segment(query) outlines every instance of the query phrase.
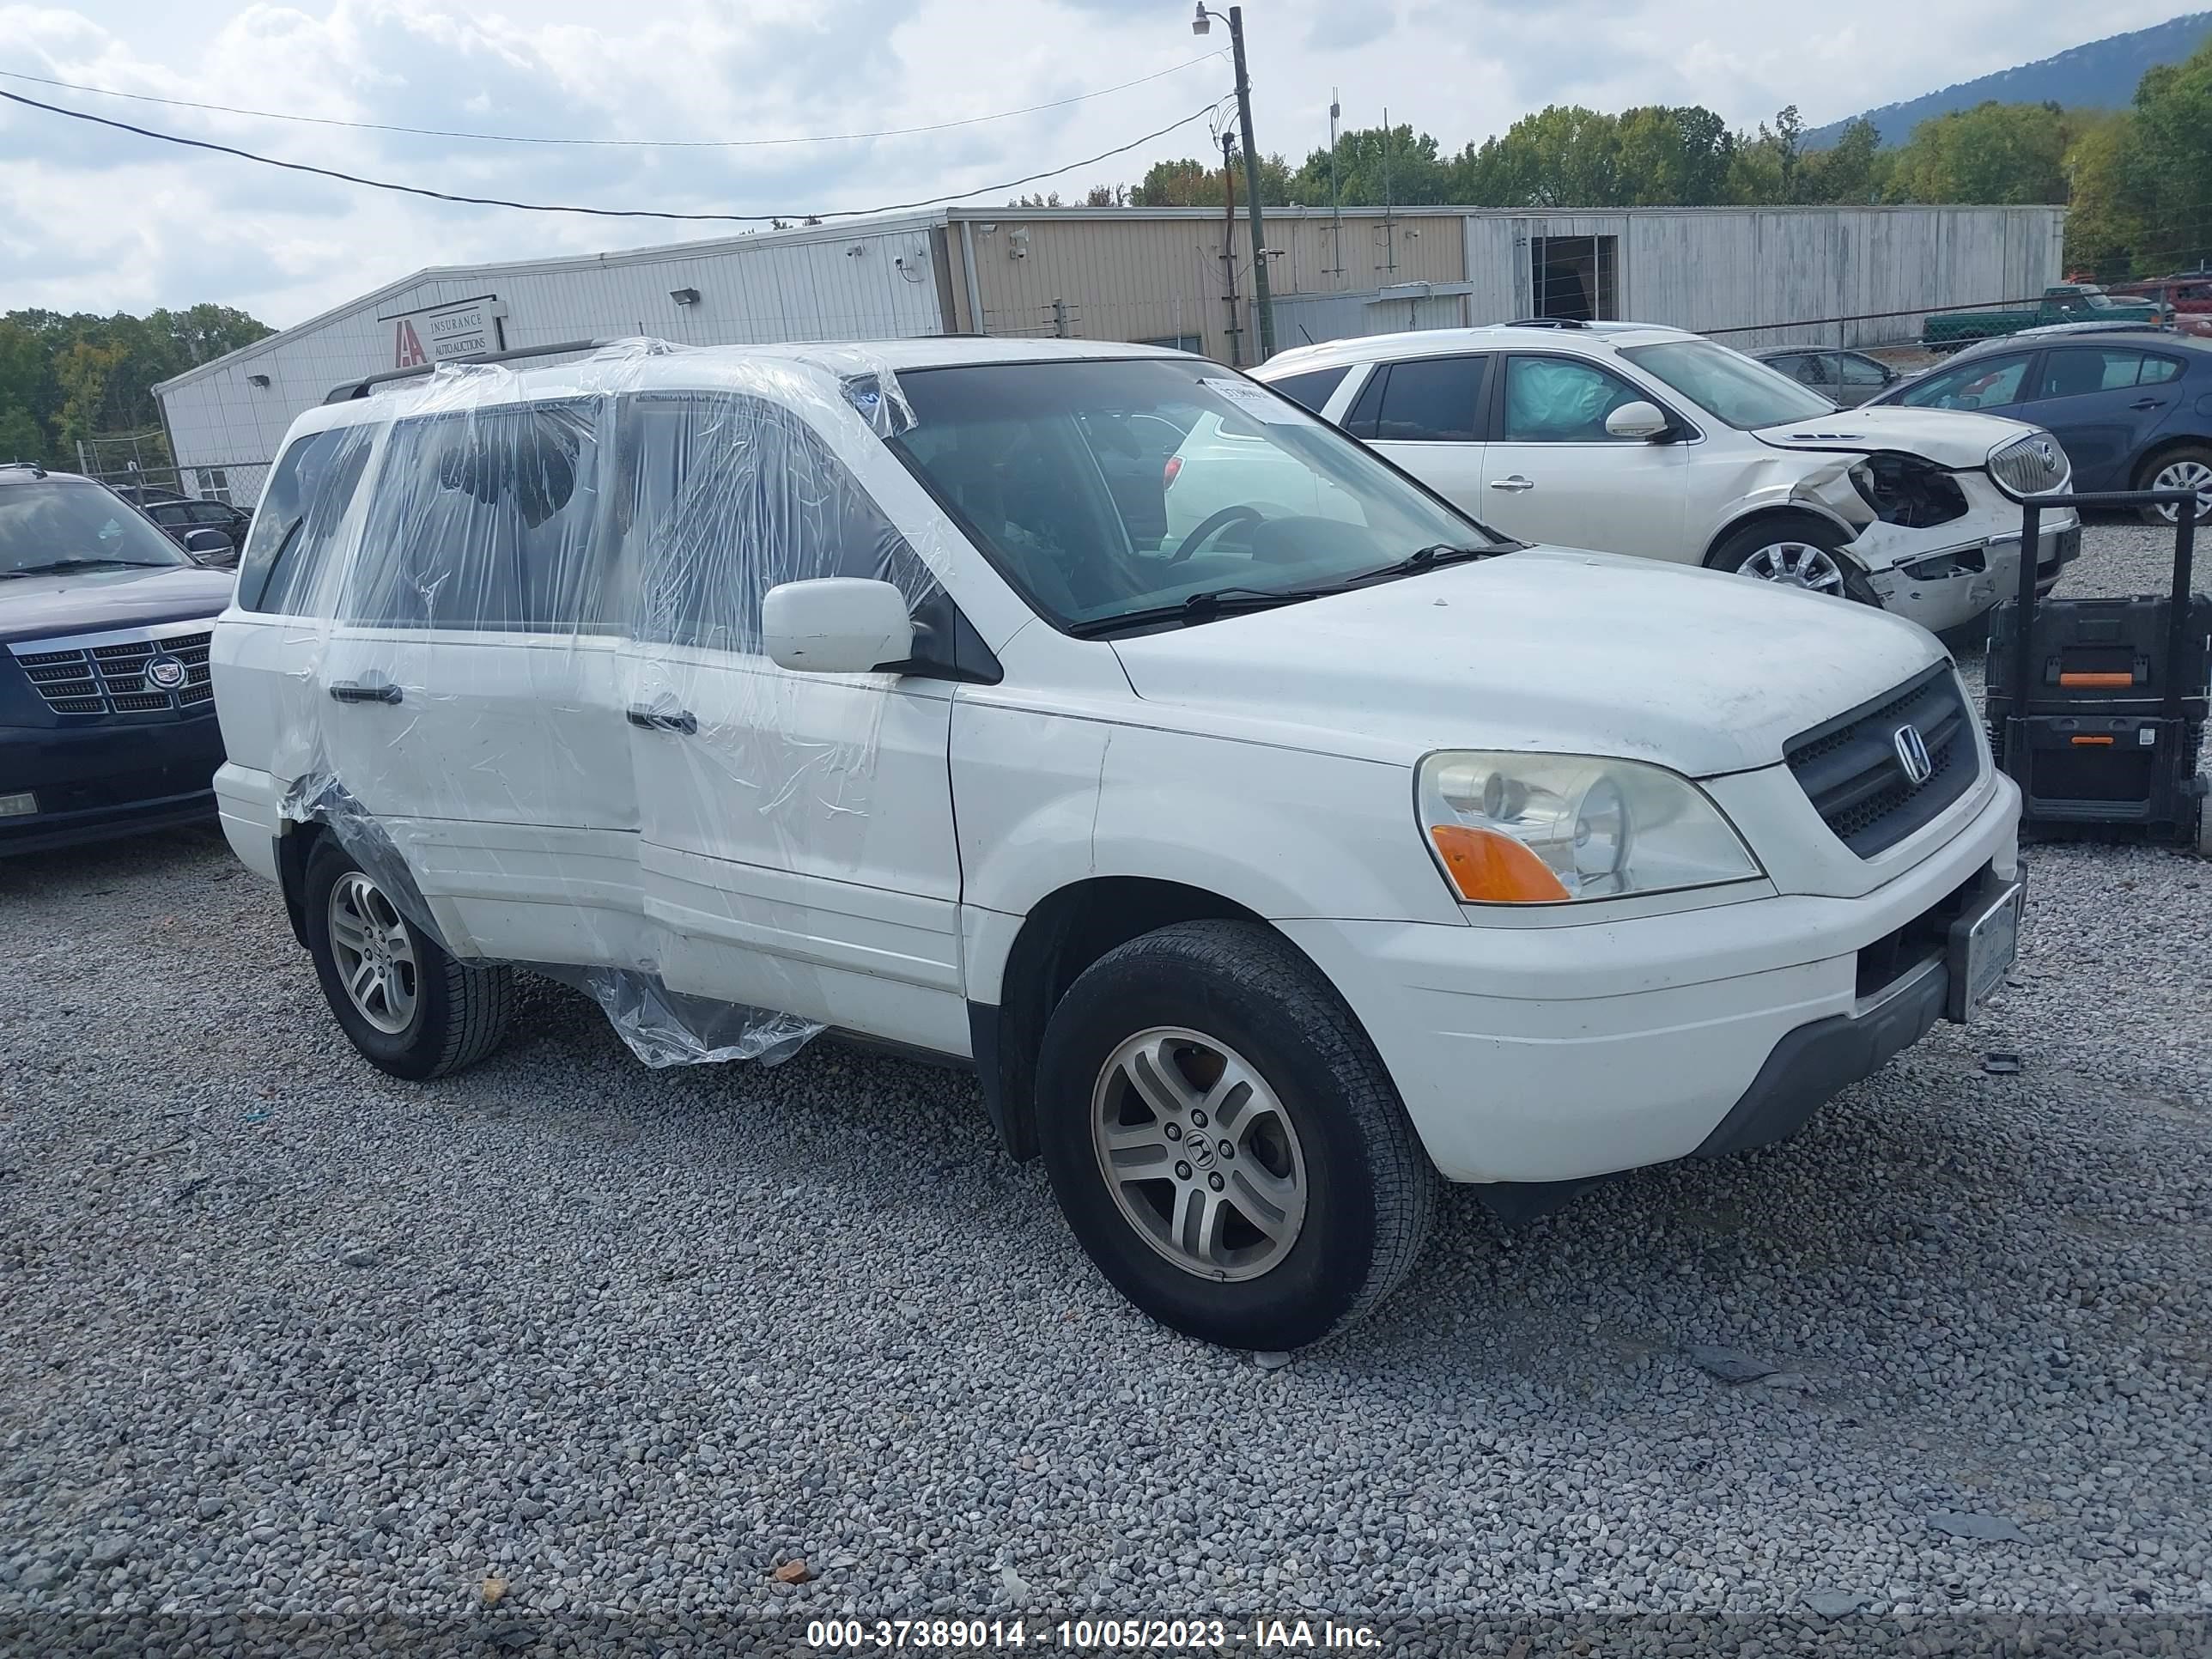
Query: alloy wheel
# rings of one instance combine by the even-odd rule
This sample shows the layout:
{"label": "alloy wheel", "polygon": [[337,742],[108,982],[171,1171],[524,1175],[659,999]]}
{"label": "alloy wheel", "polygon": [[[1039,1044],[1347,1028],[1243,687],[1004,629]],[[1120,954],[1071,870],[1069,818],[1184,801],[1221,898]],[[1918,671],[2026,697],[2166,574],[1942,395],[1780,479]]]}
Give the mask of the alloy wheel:
{"label": "alloy wheel", "polygon": [[1224,1282],[1255,1279],[1276,1267],[1297,1243],[1306,1215],[1308,1173],[1297,1131],[1281,1101],[1256,1068],[1221,1041],[1183,1028],[1154,1027],[1127,1038],[1107,1059],[1095,1085],[1091,1119],[1097,1167],[1123,1218],[1162,1256],[1193,1275]]}
{"label": "alloy wheel", "polygon": [[[2181,459],[2168,464],[2155,475],[2149,487],[2160,490],[2195,490],[2198,495],[2200,519],[2212,512],[2212,465],[2192,459]],[[2179,507],[2162,504],[2156,510],[2167,523],[2175,523],[2179,518]]]}
{"label": "alloy wheel", "polygon": [[1784,586],[1841,596],[1846,592],[1843,569],[1835,557],[1825,550],[1802,541],[1790,540],[1768,544],[1752,552],[1738,568],[1739,574]]}
{"label": "alloy wheel", "polygon": [[374,1028],[392,1036],[406,1031],[416,1014],[419,987],[419,966],[408,927],[389,899],[367,875],[356,871],[341,875],[331,890],[327,909],[329,942],[342,985],[356,1011]]}

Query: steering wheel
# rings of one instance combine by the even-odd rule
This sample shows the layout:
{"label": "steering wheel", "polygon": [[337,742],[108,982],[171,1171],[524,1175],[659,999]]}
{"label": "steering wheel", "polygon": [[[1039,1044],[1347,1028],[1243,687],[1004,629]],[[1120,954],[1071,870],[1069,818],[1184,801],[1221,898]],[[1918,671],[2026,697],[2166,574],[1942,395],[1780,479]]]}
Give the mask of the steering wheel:
{"label": "steering wheel", "polygon": [[1207,517],[1181,541],[1165,562],[1176,563],[1186,561],[1209,538],[1233,524],[1263,520],[1266,515],[1249,505],[1239,504],[1220,509]]}

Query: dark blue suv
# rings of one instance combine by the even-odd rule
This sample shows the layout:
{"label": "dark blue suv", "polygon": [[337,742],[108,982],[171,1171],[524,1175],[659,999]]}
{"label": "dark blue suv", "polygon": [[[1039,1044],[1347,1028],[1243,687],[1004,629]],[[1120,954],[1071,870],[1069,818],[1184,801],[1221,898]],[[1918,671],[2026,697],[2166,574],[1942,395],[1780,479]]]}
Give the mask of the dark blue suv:
{"label": "dark blue suv", "polygon": [[[2058,439],[2073,465],[2073,488],[2088,491],[2135,489],[2197,489],[2200,499],[2199,523],[2212,521],[2212,343],[2160,329],[2074,331],[2059,329],[1993,339],[1965,349],[1935,370],[1889,389],[1870,402],[1930,409],[1954,408],[2000,415],[2043,427]],[[2144,512],[2152,523],[2172,523],[2174,508]]]}
{"label": "dark blue suv", "polygon": [[[13,462],[0,465],[0,855],[46,848],[213,816],[212,776],[223,757],[207,661],[214,617],[227,605],[235,577],[203,566],[130,504],[93,481]],[[200,550],[221,557],[229,539],[210,531]]]}

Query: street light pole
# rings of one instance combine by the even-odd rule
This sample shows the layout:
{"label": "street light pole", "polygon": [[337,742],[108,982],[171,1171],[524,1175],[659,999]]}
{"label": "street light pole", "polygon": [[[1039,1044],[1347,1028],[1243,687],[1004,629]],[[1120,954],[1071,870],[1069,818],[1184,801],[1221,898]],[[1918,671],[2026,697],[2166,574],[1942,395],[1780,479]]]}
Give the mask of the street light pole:
{"label": "street light pole", "polygon": [[[1255,143],[1241,6],[1231,5],[1224,16],[1231,33],[1235,72],[1235,94],[1238,106],[1241,141],[1243,146],[1252,259],[1254,303],[1258,322],[1257,361],[1264,362],[1273,354],[1274,343],[1269,275],[1266,260],[1258,154]],[[1201,0],[1198,0],[1194,18],[1194,33],[1206,34],[1210,14]]]}

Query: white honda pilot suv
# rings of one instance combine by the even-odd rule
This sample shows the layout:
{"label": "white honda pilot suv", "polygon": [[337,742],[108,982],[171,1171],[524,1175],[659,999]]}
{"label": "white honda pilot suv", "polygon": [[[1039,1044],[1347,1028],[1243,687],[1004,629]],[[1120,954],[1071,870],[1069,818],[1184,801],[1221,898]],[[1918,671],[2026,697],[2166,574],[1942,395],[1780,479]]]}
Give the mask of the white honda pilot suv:
{"label": "white honda pilot suv", "polygon": [[[1285,351],[1255,374],[1336,422],[1466,510],[1521,538],[1694,564],[1879,605],[1936,630],[1962,629],[2018,590],[2021,495],[2062,489],[2069,477],[2064,451],[2041,429],[1998,417],[1887,407],[1844,410],[1768,365],[1692,333],[1638,323],[1541,323],[1372,336]],[[2079,520],[2069,507],[2044,515],[2037,581],[2046,592],[2080,550]]]}
{"label": "white honda pilot suv", "polygon": [[[1768,1143],[2001,981],[2017,927],[2016,807],[1951,662],[1929,633],[1864,606],[1638,560],[1525,546],[1492,533],[1287,398],[1193,356],[1110,344],[941,339],[865,347],[680,349],[635,342],[551,368],[471,367],[340,393],[294,423],[213,641],[223,823],[239,857],[280,889],[340,1028],[374,1066],[425,1079],[483,1058],[500,1040],[518,967],[581,986],[647,1063],[781,1055],[827,1030],[970,1062],[988,1117],[1016,1157],[1041,1153],[1073,1231],[1107,1278],[1157,1319],[1224,1345],[1279,1349],[1319,1340],[1368,1310],[1413,1267],[1441,1176],[1526,1213],[1612,1171]],[[1213,486],[1195,458],[1167,485],[1157,444],[1207,421],[1310,479],[1303,509],[1232,501],[1185,532],[1170,529],[1167,493]]]}

